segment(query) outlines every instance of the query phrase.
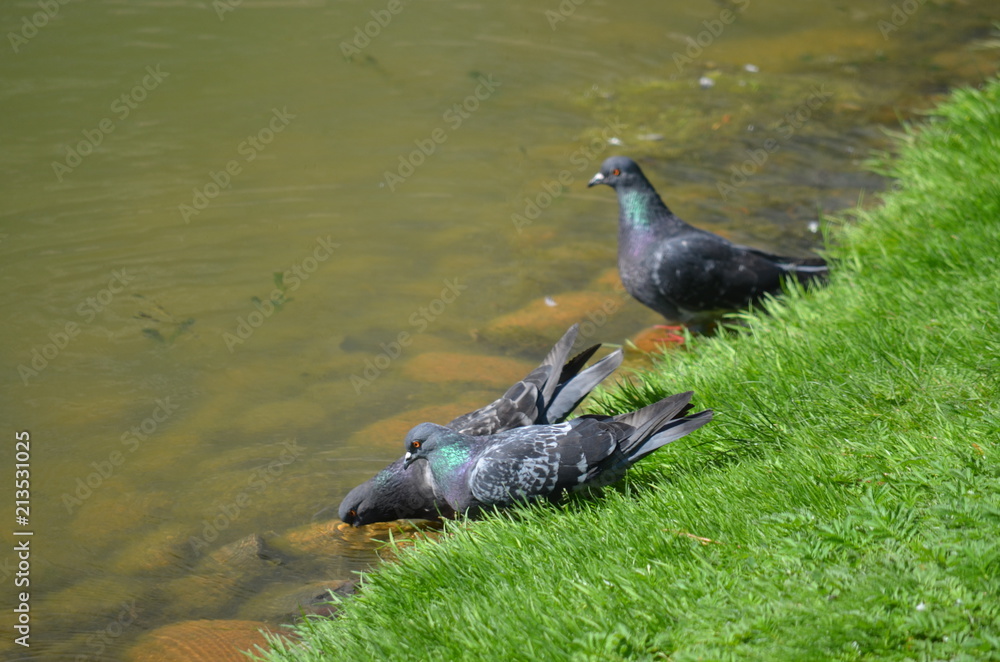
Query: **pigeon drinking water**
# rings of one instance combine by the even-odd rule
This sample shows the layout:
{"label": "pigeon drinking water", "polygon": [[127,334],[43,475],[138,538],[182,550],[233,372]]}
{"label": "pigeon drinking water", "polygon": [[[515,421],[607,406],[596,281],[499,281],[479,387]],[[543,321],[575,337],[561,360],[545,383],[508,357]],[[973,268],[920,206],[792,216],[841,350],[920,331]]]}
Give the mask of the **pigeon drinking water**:
{"label": "pigeon drinking water", "polygon": [[668,397],[637,411],[617,416],[583,416],[562,424],[521,427],[487,436],[472,436],[430,422],[416,426],[407,434],[404,467],[426,465],[443,498],[454,512],[475,515],[486,509],[539,499],[553,500],[565,492],[604,486],[619,480],[631,465],[655,450],[692,432],[711,420],[713,411],[707,410],[688,416],[692,391]]}
{"label": "pigeon drinking water", "polygon": [[599,172],[588,183],[589,187],[601,184],[611,186],[616,192],[619,204],[618,268],[623,285],[633,297],[670,320],[692,324],[696,327],[714,321],[722,315],[760,301],[765,295],[781,293],[783,279],[791,277],[803,284],[824,280],[829,271],[823,258],[796,258],[777,256],[761,250],[735,244],[720,236],[691,226],[670,211],[634,161],[626,157],[614,156],[604,161]]}
{"label": "pigeon drinking water", "polygon": [[[487,435],[522,426],[559,422],[569,415],[594,387],[613,372],[622,362],[622,351],[617,350],[583,371],[584,364],[601,346],[595,345],[566,361],[579,330],[578,325],[573,325],[556,344],[540,365],[526,377],[512,386],[497,400],[475,411],[460,416],[447,424],[447,428],[470,435]],[[405,468],[402,456],[367,481],[351,490],[341,503],[339,513],[341,520],[356,527],[371,523],[407,519],[435,519],[454,516],[454,511],[441,496],[429,469],[425,463]]]}

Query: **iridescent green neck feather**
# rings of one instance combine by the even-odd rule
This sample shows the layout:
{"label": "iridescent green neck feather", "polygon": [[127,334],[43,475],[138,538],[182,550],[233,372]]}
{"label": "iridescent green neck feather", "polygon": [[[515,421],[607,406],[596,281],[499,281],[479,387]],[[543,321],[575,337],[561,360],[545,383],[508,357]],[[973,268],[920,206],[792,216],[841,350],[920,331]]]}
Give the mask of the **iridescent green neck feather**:
{"label": "iridescent green neck feather", "polygon": [[431,470],[436,480],[444,482],[450,477],[456,475],[457,471],[470,458],[471,450],[468,446],[456,443],[438,447],[428,458]]}
{"label": "iridescent green neck feather", "polygon": [[619,196],[620,211],[623,219],[630,225],[634,227],[646,227],[653,221],[651,212],[650,197],[647,192],[634,190],[619,191]]}

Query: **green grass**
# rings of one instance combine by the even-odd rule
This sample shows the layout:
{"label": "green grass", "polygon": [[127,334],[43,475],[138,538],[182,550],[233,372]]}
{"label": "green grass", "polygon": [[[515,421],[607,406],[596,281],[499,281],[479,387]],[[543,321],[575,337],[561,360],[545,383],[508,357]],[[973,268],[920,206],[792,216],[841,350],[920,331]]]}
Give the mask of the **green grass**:
{"label": "green grass", "polygon": [[717,410],[714,423],[641,462],[624,482],[597,499],[527,507],[479,522],[452,524],[443,543],[424,542],[367,577],[365,587],[336,620],[312,620],[298,628],[306,643],[280,644],[268,660],[973,660],[1000,659],[1000,129],[1000,81],[977,91],[959,91],[922,127],[901,137],[900,156],[883,165],[900,183],[879,207],[834,230],[830,254],[839,264],[830,287],[806,294],[793,292],[733,337],[697,340],[692,351],[670,355],[638,386],[603,395],[606,412],[636,408],[670,392],[695,389],[697,405]]}

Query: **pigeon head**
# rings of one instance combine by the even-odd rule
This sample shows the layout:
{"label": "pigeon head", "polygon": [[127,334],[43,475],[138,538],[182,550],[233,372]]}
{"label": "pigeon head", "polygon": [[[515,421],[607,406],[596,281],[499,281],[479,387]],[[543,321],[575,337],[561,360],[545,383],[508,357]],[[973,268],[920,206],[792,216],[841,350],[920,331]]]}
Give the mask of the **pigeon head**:
{"label": "pigeon head", "polygon": [[637,163],[628,157],[620,156],[613,156],[608,158],[603,162],[599,172],[589,181],[588,187],[604,184],[616,189],[620,186],[627,187],[644,184],[648,187],[648,182]]}
{"label": "pigeon head", "polygon": [[404,469],[418,459],[426,459],[428,453],[447,441],[449,437],[454,435],[453,431],[445,427],[431,423],[422,423],[411,429],[404,440],[406,451],[403,464]]}
{"label": "pigeon head", "polygon": [[399,515],[409,504],[409,495],[406,490],[405,473],[397,462],[384,469],[372,479],[352,489],[345,497],[339,506],[339,516],[342,521],[354,527],[358,527],[377,522],[389,521],[413,515]]}
{"label": "pigeon head", "polygon": [[379,520],[371,518],[370,510],[368,501],[371,493],[371,483],[370,481],[353,488],[342,501],[339,508],[339,515],[341,520],[351,526],[358,527],[370,522]]}
{"label": "pigeon head", "polygon": [[382,470],[372,478],[351,490],[344,498],[339,507],[340,519],[351,526],[358,527],[373,523],[392,521],[398,519],[438,519],[441,509],[435,502],[433,491],[418,468],[405,469],[401,458]]}

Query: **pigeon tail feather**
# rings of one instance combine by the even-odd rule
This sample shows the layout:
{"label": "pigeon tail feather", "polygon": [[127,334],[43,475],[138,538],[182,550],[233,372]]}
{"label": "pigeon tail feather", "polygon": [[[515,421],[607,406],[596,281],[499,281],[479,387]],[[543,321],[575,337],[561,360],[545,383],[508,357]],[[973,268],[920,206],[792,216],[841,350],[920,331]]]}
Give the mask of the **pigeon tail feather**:
{"label": "pigeon tail feather", "polygon": [[559,383],[565,382],[571,379],[581,371],[586,363],[600,348],[602,344],[597,344],[585,349],[575,356],[566,362],[559,376]]}
{"label": "pigeon tail feather", "polygon": [[[572,412],[589,393],[594,388],[617,369],[623,361],[623,352],[619,349],[605,357],[577,375],[564,383],[562,387],[557,391],[553,400],[546,409],[544,418],[547,422],[554,423],[559,422]],[[596,346],[580,355],[587,354],[588,359],[599,346]]]}
{"label": "pigeon tail feather", "polygon": [[563,373],[570,369],[579,370],[586,361],[589,356],[578,362],[579,356],[571,361],[572,367],[567,364],[567,358],[574,343],[579,330],[579,324],[573,324],[553,347],[543,361],[540,367],[548,367],[552,370],[557,371],[558,378],[549,378],[541,385],[540,403],[543,408],[550,402],[557,387],[561,380]]}
{"label": "pigeon tail feather", "polygon": [[451,429],[473,435],[486,435],[547,420],[546,412],[563,381],[575,375],[599,346],[594,346],[567,362],[566,358],[575,340],[579,324],[571,326],[563,336],[550,351],[541,364],[523,379],[513,385],[497,400],[479,409],[457,417],[446,425]]}
{"label": "pigeon tail feather", "polygon": [[653,434],[656,429],[666,422],[681,416],[691,408],[690,401],[693,396],[693,390],[674,395],[638,410],[614,417],[615,422],[635,428],[635,432],[629,435],[629,440],[622,443],[621,450],[631,456],[631,449],[634,444],[641,442]]}
{"label": "pigeon tail feather", "polygon": [[714,410],[705,410],[695,414],[675,419],[669,421],[653,434],[629,451],[629,464],[635,463],[654,451],[665,445],[681,438],[708,423],[713,418]]}

